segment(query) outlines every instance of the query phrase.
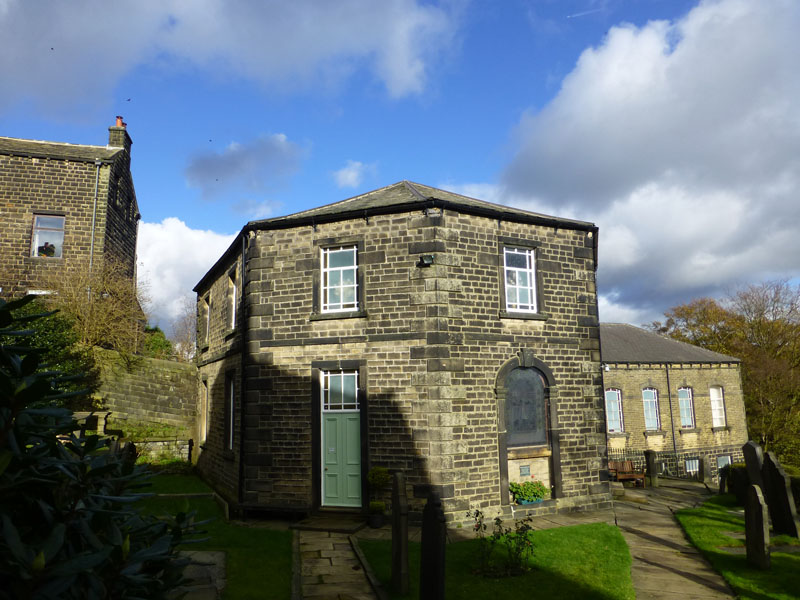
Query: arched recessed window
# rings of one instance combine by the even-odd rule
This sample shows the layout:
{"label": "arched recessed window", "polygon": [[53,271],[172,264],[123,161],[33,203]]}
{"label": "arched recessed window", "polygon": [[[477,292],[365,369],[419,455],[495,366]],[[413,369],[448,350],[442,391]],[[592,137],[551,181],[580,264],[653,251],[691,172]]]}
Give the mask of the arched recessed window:
{"label": "arched recessed window", "polygon": [[514,369],[509,373],[505,383],[506,387],[506,415],[507,443],[508,447],[517,446],[530,446],[547,444],[547,386],[543,374],[535,368],[525,368],[519,367]]}
{"label": "arched recessed window", "polygon": [[658,400],[658,391],[654,388],[644,388],[642,391],[642,395],[644,407],[644,411],[645,429],[649,431],[656,431],[660,429],[660,416]]}
{"label": "arched recessed window", "polygon": [[717,385],[714,385],[709,387],[712,413],[712,427],[726,427],[726,422],[725,406],[723,388]]}
{"label": "arched recessed window", "polygon": [[692,388],[688,387],[680,387],[678,391],[679,407],[681,424],[681,428],[695,428],[695,423]]}
{"label": "arched recessed window", "polygon": [[613,388],[608,388],[605,392],[606,415],[607,425],[607,431],[610,433],[619,433],[624,431],[621,390]]}

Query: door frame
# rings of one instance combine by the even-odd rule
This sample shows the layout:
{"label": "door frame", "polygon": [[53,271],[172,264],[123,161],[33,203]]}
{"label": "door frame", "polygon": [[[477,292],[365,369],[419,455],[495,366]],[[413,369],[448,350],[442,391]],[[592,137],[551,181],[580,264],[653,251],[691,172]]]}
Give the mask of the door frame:
{"label": "door frame", "polygon": [[[367,363],[363,360],[342,360],[338,361],[312,361],[311,370],[311,396],[310,400],[311,420],[311,468],[312,483],[311,487],[312,497],[311,507],[314,512],[322,509],[322,423],[321,388],[320,371],[351,370],[358,370],[358,389],[357,396],[359,404],[360,414],[361,483],[361,512],[366,514],[368,505],[368,497],[367,476],[369,460],[368,425],[369,412],[367,386]],[[339,507],[324,507],[336,510]],[[349,510],[348,507],[340,507],[344,510]]]}

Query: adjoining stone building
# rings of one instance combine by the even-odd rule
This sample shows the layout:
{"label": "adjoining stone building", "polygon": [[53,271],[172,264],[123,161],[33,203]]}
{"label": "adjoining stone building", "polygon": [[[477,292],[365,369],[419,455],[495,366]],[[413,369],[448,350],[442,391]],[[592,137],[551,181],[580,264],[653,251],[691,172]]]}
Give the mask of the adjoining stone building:
{"label": "adjoining stone building", "polygon": [[98,146],[0,137],[0,295],[10,297],[43,290],[52,277],[70,268],[101,268],[111,258],[118,263],[135,279],[135,261],[139,214],[130,168],[130,151],[132,142],[122,118],[118,117],[115,125],[109,128],[108,145]]}
{"label": "adjoining stone building", "polygon": [[739,359],[660,336],[628,324],[600,323],[609,461],[618,458],[643,460],[643,450],[656,450],[664,473],[679,476],[696,475],[702,457],[716,479],[719,467],[743,460],[741,447],[748,439]]}
{"label": "adjoining stone building", "polygon": [[596,508],[611,502],[605,475],[605,439],[596,296],[597,228],[590,223],[535,214],[404,181],[347,200],[287,216],[248,223],[195,289],[198,297],[198,364],[201,376],[201,430],[198,466],[210,481],[242,514],[271,511],[309,513],[325,508],[364,510],[370,500],[365,477],[373,465],[405,473],[416,511],[432,489],[442,496],[448,521],[461,521],[470,507],[510,514],[508,481],[540,479],[552,490],[552,498],[537,506],[537,512]]}

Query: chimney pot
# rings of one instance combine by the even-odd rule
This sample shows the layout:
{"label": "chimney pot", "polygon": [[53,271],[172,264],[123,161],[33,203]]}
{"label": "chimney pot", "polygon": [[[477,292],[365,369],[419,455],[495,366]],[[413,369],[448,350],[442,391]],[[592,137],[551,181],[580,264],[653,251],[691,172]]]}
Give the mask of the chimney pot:
{"label": "chimney pot", "polygon": [[119,127],[126,127],[127,124],[123,122],[123,117],[118,115],[117,117],[116,115],[116,126]]}

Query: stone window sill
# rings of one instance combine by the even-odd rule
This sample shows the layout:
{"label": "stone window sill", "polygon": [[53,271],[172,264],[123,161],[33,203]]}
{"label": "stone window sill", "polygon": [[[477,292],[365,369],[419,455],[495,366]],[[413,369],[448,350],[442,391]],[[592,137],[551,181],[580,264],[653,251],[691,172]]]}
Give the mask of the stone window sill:
{"label": "stone window sill", "polygon": [[700,428],[682,428],[678,430],[680,435],[691,433],[698,433],[700,432]]}
{"label": "stone window sill", "polygon": [[511,312],[503,310],[502,309],[499,313],[499,318],[504,319],[532,320],[545,321],[549,319],[549,315],[542,313]]}
{"label": "stone window sill", "polygon": [[712,427],[711,429],[713,433],[724,431],[728,431],[730,430],[730,426],[725,425],[725,426],[716,427]]}
{"label": "stone window sill", "polygon": [[336,320],[354,318],[366,318],[367,314],[366,310],[360,310],[356,311],[341,312],[325,313],[315,313],[310,315],[309,320],[313,321]]}
{"label": "stone window sill", "polygon": [[225,335],[225,341],[227,341],[234,337],[238,332],[238,328],[233,328],[228,331]]}
{"label": "stone window sill", "polygon": [[199,348],[199,352],[201,353],[205,353],[209,349],[209,345],[207,343]]}
{"label": "stone window sill", "polygon": [[618,432],[614,431],[616,432],[607,432],[607,437],[610,438],[629,438],[631,433],[627,432]]}
{"label": "stone window sill", "polygon": [[662,430],[646,430],[644,433],[645,437],[658,436],[664,437],[666,434],[666,432]]}

